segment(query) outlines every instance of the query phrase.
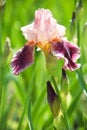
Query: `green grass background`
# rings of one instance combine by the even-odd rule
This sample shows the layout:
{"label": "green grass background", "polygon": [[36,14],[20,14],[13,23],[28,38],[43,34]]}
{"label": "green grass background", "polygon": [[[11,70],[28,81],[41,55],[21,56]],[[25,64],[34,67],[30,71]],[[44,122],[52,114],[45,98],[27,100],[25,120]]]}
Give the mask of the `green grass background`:
{"label": "green grass background", "polygon": [[[12,57],[12,55],[16,53],[19,48],[20,48],[27,42],[24,38],[21,31],[20,30],[21,27],[28,24],[32,22],[34,18],[34,12],[39,8],[44,8],[49,9],[52,13],[54,18],[57,19],[58,23],[64,25],[66,28],[66,35],[69,40],[74,41],[76,40],[70,37],[70,21],[72,17],[72,12],[76,10],[76,0],[6,0],[6,5],[1,8],[0,9],[0,13],[4,13],[2,14],[0,16],[0,22],[2,19],[2,22],[0,26],[0,46],[3,52],[6,41],[6,38],[9,37],[11,45],[11,52],[9,56],[8,57],[0,58],[0,76],[1,74],[0,83],[1,86],[0,91],[0,130],[31,130],[29,121],[29,117],[32,117],[32,123],[34,127],[34,130],[54,130],[53,121],[53,116],[51,112],[47,101],[47,96],[46,83],[49,79],[51,82],[51,78],[49,74],[46,69],[45,63],[45,59],[43,54],[40,50],[40,52],[35,51],[35,57],[34,64],[29,67],[20,74],[18,76],[14,76],[11,69],[10,65],[10,61]],[[69,89],[70,97],[68,97],[68,106],[67,110],[70,126],[72,130],[87,130],[87,96],[83,93],[84,87],[84,85],[87,91],[87,34],[87,24],[86,26],[87,18],[87,0],[83,0],[83,12],[79,22],[80,22],[80,42],[81,58],[79,62],[81,62],[81,65],[82,73],[79,75],[80,72],[73,72],[67,71],[68,76],[70,83]],[[60,130],[59,127],[58,130]],[[31,105],[31,110],[30,108]]]}

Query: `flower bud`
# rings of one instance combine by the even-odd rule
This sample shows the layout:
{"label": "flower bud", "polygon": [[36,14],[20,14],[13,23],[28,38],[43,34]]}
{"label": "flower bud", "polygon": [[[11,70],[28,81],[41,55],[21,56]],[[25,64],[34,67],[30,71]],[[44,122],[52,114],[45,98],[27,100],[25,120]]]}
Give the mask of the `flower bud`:
{"label": "flower bud", "polygon": [[0,0],[0,6],[3,6],[5,4],[6,0]]}
{"label": "flower bud", "polygon": [[61,89],[66,95],[68,93],[69,83],[69,81],[66,73],[64,69],[62,69],[62,73],[61,84]]}
{"label": "flower bud", "polygon": [[59,116],[56,118],[55,118],[53,123],[56,129],[59,130],[64,130],[65,126],[66,128],[65,124],[63,114],[60,112]]}
{"label": "flower bud", "polygon": [[86,33],[87,35],[87,21],[84,25],[83,32],[83,36],[86,35],[87,37]]}
{"label": "flower bud", "polygon": [[2,12],[5,6],[6,0],[0,0],[0,14]]}
{"label": "flower bud", "polygon": [[77,12],[73,11],[71,20],[70,21],[70,31],[71,37],[73,37],[75,33],[76,25],[76,13]]}
{"label": "flower bud", "polygon": [[11,51],[11,47],[10,40],[7,36],[6,40],[3,52],[3,57],[6,58],[8,57]]}
{"label": "flower bud", "polygon": [[87,22],[86,22],[83,27],[82,38],[83,36],[82,41],[83,44],[84,42],[85,40],[85,45],[84,43],[83,46],[81,47],[82,57],[82,58],[86,63],[87,59],[87,53],[86,55],[87,50],[86,45],[87,47]]}
{"label": "flower bud", "polygon": [[87,116],[84,112],[83,114],[83,118],[84,122],[84,129],[86,130],[87,128]]}
{"label": "flower bud", "polygon": [[77,21],[79,21],[81,19],[83,12],[82,0],[80,0],[77,2],[76,9],[77,13],[76,11],[77,17]]}
{"label": "flower bud", "polygon": [[60,103],[58,97],[53,88],[50,82],[51,81],[47,81],[47,97],[50,108],[55,118],[56,117],[57,117],[60,111]]}

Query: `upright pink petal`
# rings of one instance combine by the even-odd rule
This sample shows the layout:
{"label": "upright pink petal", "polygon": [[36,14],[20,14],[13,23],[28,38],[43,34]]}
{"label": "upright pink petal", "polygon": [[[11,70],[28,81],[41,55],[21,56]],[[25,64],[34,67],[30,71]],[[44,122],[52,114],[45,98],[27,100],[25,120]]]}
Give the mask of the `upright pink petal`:
{"label": "upright pink petal", "polygon": [[62,37],[64,37],[66,29],[64,26],[57,24],[57,38]]}
{"label": "upright pink petal", "polygon": [[33,63],[34,55],[34,46],[32,44],[28,45],[30,44],[26,44],[25,46],[21,48],[13,58],[11,61],[11,65],[13,69],[13,73],[16,75],[17,75],[21,72],[27,67]]}
{"label": "upright pink petal", "polygon": [[72,71],[80,67],[80,64],[77,64],[76,61],[80,56],[80,51],[78,47],[76,46],[78,45],[75,45],[67,41],[61,40],[55,40],[51,42],[52,48],[52,54],[58,58],[58,59],[63,58],[65,59],[64,66],[63,68],[66,69],[68,69]]}
{"label": "upright pink petal", "polygon": [[54,19],[51,13],[48,9],[37,9],[39,10],[35,11],[35,18],[33,23],[29,25],[22,27],[21,29],[23,33],[23,34],[27,40],[31,41],[32,40],[36,42],[37,44],[37,42],[41,42],[43,44],[55,38],[62,37],[64,36],[65,32],[65,27],[61,25],[57,24],[57,23],[56,19]]}
{"label": "upright pink petal", "polygon": [[34,28],[34,23],[33,23],[29,25],[27,25],[21,28],[21,32],[22,30],[24,37],[25,35],[25,39],[29,41],[33,41],[36,42],[37,38],[35,29]]}
{"label": "upright pink petal", "polygon": [[35,28],[37,31],[38,41],[47,41],[52,40],[52,39],[57,37],[64,36],[65,32],[65,27],[61,25],[57,24],[57,22],[53,17],[51,13],[48,9],[40,9],[36,11],[35,14],[35,20],[34,25],[35,23]]}

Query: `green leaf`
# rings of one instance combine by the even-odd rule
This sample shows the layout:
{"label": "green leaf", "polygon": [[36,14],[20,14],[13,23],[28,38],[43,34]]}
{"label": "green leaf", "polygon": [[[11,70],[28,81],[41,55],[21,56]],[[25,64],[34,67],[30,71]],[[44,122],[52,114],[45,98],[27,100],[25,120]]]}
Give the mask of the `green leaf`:
{"label": "green leaf", "polygon": [[84,112],[83,116],[84,124],[84,130],[87,130],[87,116]]}

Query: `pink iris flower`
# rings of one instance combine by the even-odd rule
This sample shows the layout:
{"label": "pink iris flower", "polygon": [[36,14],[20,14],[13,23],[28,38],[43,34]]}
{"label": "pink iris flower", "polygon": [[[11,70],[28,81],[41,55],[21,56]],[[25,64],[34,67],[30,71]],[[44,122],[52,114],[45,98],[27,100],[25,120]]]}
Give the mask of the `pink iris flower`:
{"label": "pink iris flower", "polygon": [[65,30],[66,30],[65,27],[57,23],[57,22],[53,17],[51,13],[48,9],[39,9],[35,11],[35,17],[34,22],[21,28],[22,31],[25,38],[28,42],[22,47],[12,59],[11,61],[11,65],[13,69],[13,73],[16,75],[23,71],[23,70],[34,62],[34,48],[35,46],[40,48],[44,53],[52,54],[54,56],[59,60],[62,58],[64,59],[64,64],[63,68],[66,69],[73,71],[74,70],[80,67],[80,64],[76,63],[76,61],[80,56],[80,51],[78,46],[74,44],[69,42],[69,41],[64,40]]}

